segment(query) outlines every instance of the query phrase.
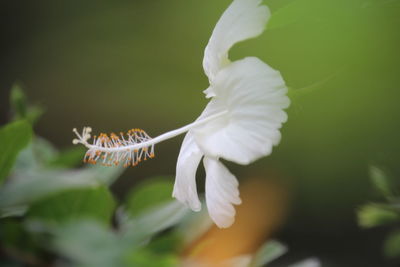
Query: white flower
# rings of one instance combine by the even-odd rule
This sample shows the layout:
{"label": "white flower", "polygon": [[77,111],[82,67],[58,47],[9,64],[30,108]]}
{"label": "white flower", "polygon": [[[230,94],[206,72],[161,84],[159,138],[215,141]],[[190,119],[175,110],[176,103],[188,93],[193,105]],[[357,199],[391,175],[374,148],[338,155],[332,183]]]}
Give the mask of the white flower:
{"label": "white flower", "polygon": [[137,165],[141,160],[154,157],[154,144],[186,132],[178,158],[173,196],[190,207],[193,211],[198,211],[202,208],[197,193],[195,177],[197,168],[202,158],[206,173],[206,201],[210,217],[221,228],[229,227],[234,222],[235,210],[234,205],[241,204],[237,179],[218,159],[222,158],[240,164],[248,164],[271,153],[272,147],[278,144],[281,136],[279,130],[287,119],[287,115],[283,110],[291,103],[286,95],[287,89],[280,73],[253,56],[232,62],[228,58],[228,51],[236,43],[257,36],[262,33],[270,14],[268,8],[260,4],[261,0],[234,0],[217,23],[205,51],[203,63],[204,70],[210,81],[210,87],[205,90],[206,97],[211,99],[205,109],[196,121],[188,125],[152,138],[141,129],[132,129],[126,135],[104,134],[94,138],[92,144],[88,143],[91,128],[84,128],[81,135],[74,129],[78,139],[73,140],[74,144],[81,143],[88,148],[84,160],[92,164],[100,161],[106,165],[114,164]]}
{"label": "white flower", "polygon": [[217,24],[206,48],[203,62],[203,66],[211,85],[205,92],[207,97],[212,98],[198,120],[206,118],[214,114],[225,112],[224,114],[206,124],[189,130],[183,142],[178,159],[176,171],[176,178],[173,196],[190,207],[193,211],[198,211],[202,207],[197,194],[195,176],[198,165],[202,157],[206,173],[206,202],[210,216],[217,225],[222,228],[228,227],[234,222],[235,210],[233,205],[241,204],[238,188],[238,181],[218,159],[222,158],[240,164],[248,164],[262,157],[270,154],[273,146],[278,144],[281,136],[279,130],[283,122],[287,121],[287,116],[283,109],[288,107],[290,102],[286,95],[287,89],[280,73],[254,57],[245,58],[231,63],[228,58],[228,51],[235,43],[258,35],[262,32],[270,14],[267,7],[259,5],[261,1],[257,0],[235,0],[224,13]]}

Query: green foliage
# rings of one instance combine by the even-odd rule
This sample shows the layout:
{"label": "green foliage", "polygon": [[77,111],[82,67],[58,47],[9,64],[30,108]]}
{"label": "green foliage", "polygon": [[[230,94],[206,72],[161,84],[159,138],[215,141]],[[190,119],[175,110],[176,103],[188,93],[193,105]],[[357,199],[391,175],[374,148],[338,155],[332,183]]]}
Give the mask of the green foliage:
{"label": "green foliage", "polygon": [[6,247],[19,247],[24,249],[28,249],[33,246],[33,242],[32,238],[28,237],[23,225],[17,221],[19,220],[15,218],[9,218],[1,220],[0,225],[0,239]]}
{"label": "green foliage", "polygon": [[35,171],[46,169],[47,162],[57,156],[58,152],[48,141],[38,136],[34,136],[31,143],[23,150],[19,154],[15,163],[14,173],[19,173]]}
{"label": "green foliage", "polygon": [[32,204],[27,215],[30,218],[39,219],[43,221],[57,223],[61,224],[65,222],[82,218],[93,218],[99,220],[105,224],[109,223],[115,207],[115,202],[107,187],[103,186],[92,188],[86,188],[67,191],[52,195]]}
{"label": "green foliage", "polygon": [[14,119],[16,120],[23,119],[33,124],[39,119],[44,112],[44,109],[41,107],[36,105],[34,106],[28,106],[27,99],[24,93],[20,84],[17,83],[13,85],[13,86],[10,93],[10,101],[11,107],[14,113]]}
{"label": "green foliage", "polygon": [[[174,248],[180,239],[176,237],[164,238],[159,239],[154,237],[157,233],[175,225],[180,222],[184,213],[177,214],[177,210],[182,210],[182,206],[175,203],[168,203],[136,217],[132,217],[126,214],[119,215],[119,229],[115,231],[106,228],[98,222],[91,220],[78,220],[56,228],[53,232],[54,236],[54,247],[58,253],[72,261],[75,266],[176,266],[177,260],[176,251],[170,248]],[[153,239],[149,246],[143,246],[148,239]],[[168,213],[173,219],[167,219],[164,215]]]}
{"label": "green foliage", "polygon": [[28,173],[21,173],[17,176],[14,176],[12,180],[4,186],[0,188],[0,211],[4,213],[9,213],[11,209],[17,209],[30,204],[31,203],[53,194],[60,193],[67,190],[81,188],[94,187],[106,184],[118,177],[122,170],[118,168],[107,168],[99,166],[95,166],[79,170],[54,170],[32,171]]}
{"label": "green foliage", "polygon": [[182,235],[176,231],[172,231],[158,236],[158,237],[151,240],[148,245],[148,248],[155,253],[160,254],[164,254],[173,253],[179,250],[180,247],[182,243]]}
{"label": "green foliage", "polygon": [[[374,203],[365,205],[358,210],[358,222],[361,227],[367,228],[386,225],[390,224],[399,226],[400,218],[400,198],[398,191],[397,185],[391,177],[380,168],[371,165],[369,170],[371,181],[376,190],[385,198],[387,203]],[[387,236],[384,245],[384,253],[389,258],[396,258],[400,257],[400,230],[395,230]]]}
{"label": "green foliage", "polygon": [[262,246],[256,253],[251,262],[250,266],[253,267],[260,267],[265,265],[269,263],[278,258],[287,252],[287,247],[280,243],[274,240],[270,241],[269,241]]}
{"label": "green foliage", "polygon": [[370,166],[369,171],[371,181],[373,185],[382,196],[386,198],[387,203],[374,203],[365,205],[360,208],[357,213],[359,225],[366,228],[378,226],[396,222],[400,221],[400,211],[399,202],[400,198],[397,194],[396,186],[389,177],[382,169],[375,166]]}
{"label": "green foliage", "polygon": [[49,160],[48,164],[52,167],[57,167],[68,168],[75,167],[80,163],[82,162],[82,157],[85,153],[85,151],[84,147],[79,147],[75,146],[71,148],[69,148],[61,152],[55,157]]}
{"label": "green foliage", "polygon": [[154,206],[171,200],[171,189],[173,186],[172,177],[155,177],[144,182],[139,185],[132,190],[128,195],[126,199],[126,208],[131,214],[136,215]]}
{"label": "green foliage", "polygon": [[6,178],[14,164],[15,161],[18,154],[23,148],[27,146],[31,139],[32,135],[32,130],[30,124],[23,120],[8,124],[0,129],[0,145],[1,149],[0,158],[0,183]]}
{"label": "green foliage", "polygon": [[53,258],[62,257],[63,265],[87,266],[176,266],[178,261],[176,252],[181,239],[180,234],[174,233],[158,237],[157,234],[178,224],[187,213],[187,208],[178,202],[172,201],[170,194],[172,187],[170,179],[159,177],[142,184],[128,195],[126,207],[127,213],[120,209],[118,213],[116,229],[112,229],[111,218],[115,211],[116,203],[108,187],[122,172],[123,168],[115,167],[91,166],[78,169],[69,169],[79,164],[84,153],[83,148],[73,148],[60,152],[44,139],[32,135],[31,123],[35,121],[34,116],[27,104],[26,98],[19,86],[14,86],[11,93],[11,105],[18,120],[7,125],[0,129],[0,144],[2,151],[0,158],[0,177],[2,181],[8,176],[8,181],[0,187],[0,236],[7,255],[12,263],[19,265],[42,263],[41,259],[36,257],[44,253],[52,253]]}
{"label": "green foliage", "polygon": [[114,266],[124,266],[122,262],[123,254],[129,248],[129,244],[125,243],[118,235],[111,231],[104,225],[92,220],[80,220],[78,221],[69,223],[61,227],[57,228],[53,231],[53,249],[58,253],[70,260],[73,264],[73,266],[97,266],[101,267]]}
{"label": "green foliage", "polygon": [[376,166],[370,166],[370,169],[369,169],[371,180],[376,189],[385,197],[388,199],[394,198],[396,193],[395,190],[395,186],[392,180],[383,170]]}
{"label": "green foliage", "polygon": [[43,138],[35,136],[32,141],[19,155],[17,159],[15,164],[15,168],[18,172],[27,171],[49,169],[62,169],[75,167],[82,162],[82,158],[85,153],[85,149],[82,147],[74,147],[68,148],[62,151],[58,151],[52,144]]}
{"label": "green foliage", "polygon": [[177,255],[169,254],[163,254],[155,253],[151,251],[143,249],[142,250],[138,250],[132,253],[129,253],[127,257],[125,258],[125,262],[126,266],[135,266],[152,267],[157,266],[162,267],[166,267],[179,266],[179,261]]}
{"label": "green foliage", "polygon": [[123,169],[117,167],[109,168],[101,166],[90,166],[77,170],[70,170],[65,168],[75,164],[78,159],[76,151],[68,150],[66,153],[57,151],[50,143],[42,138],[35,137],[30,145],[20,153],[16,161],[13,174],[6,185],[0,188],[0,212],[4,216],[8,214],[15,214],[22,208],[26,209],[29,204],[39,201],[44,198],[73,189],[83,189],[87,188],[88,190],[105,185],[110,185],[121,173]]}
{"label": "green foliage", "polygon": [[384,246],[384,251],[385,255],[389,258],[396,258],[400,257],[400,230],[398,230],[391,233],[390,234],[385,241]]}
{"label": "green foliage", "polygon": [[[144,240],[149,237],[173,226],[181,222],[187,214],[188,210],[184,205],[171,199],[171,190],[174,186],[169,177],[155,177],[141,184],[131,191],[128,195],[125,208],[128,213],[128,217],[122,225],[122,231],[125,231],[133,240]],[[180,239],[174,236],[161,241],[153,243],[153,248],[157,250],[164,246],[166,242]],[[130,231],[130,229],[134,229],[134,231]],[[173,242],[168,245],[171,246]]]}
{"label": "green foliage", "polygon": [[158,205],[136,217],[131,217],[122,224],[121,230],[126,233],[127,237],[137,242],[141,242],[156,234],[160,232],[176,225],[184,218],[188,211],[187,207],[180,203],[176,201],[171,201],[166,203]]}
{"label": "green foliage", "polygon": [[15,116],[17,119],[26,118],[27,112],[27,102],[26,97],[22,90],[20,85],[15,83],[11,89],[10,96],[10,102],[11,106],[15,113]]}
{"label": "green foliage", "polygon": [[368,228],[387,224],[400,221],[400,215],[398,211],[394,210],[387,205],[377,204],[369,204],[364,206],[359,209],[358,214],[359,225],[363,227]]}
{"label": "green foliage", "polygon": [[74,266],[93,266],[106,267],[113,266],[117,267],[140,266],[176,266],[177,260],[176,256],[169,254],[157,254],[139,244],[135,243],[129,238],[118,232],[112,231],[95,221],[89,220],[81,220],[79,221],[70,223],[53,231],[54,237],[53,244],[56,251],[71,261]]}

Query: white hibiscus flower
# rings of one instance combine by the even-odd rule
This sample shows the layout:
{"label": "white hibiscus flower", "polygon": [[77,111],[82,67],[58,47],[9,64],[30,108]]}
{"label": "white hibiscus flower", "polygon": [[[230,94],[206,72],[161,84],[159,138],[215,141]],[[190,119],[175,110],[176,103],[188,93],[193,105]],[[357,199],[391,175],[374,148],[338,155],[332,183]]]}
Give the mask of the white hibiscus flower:
{"label": "white hibiscus flower", "polygon": [[196,188],[196,172],[202,157],[206,173],[206,182],[205,191],[207,207],[211,218],[221,228],[229,227],[234,221],[235,211],[234,205],[241,204],[237,179],[219,160],[219,158],[245,165],[271,153],[273,147],[279,143],[281,136],[279,130],[287,119],[287,115],[283,110],[291,103],[286,95],[287,89],[280,73],[253,56],[232,62],[228,59],[228,51],[236,43],[257,36],[262,33],[270,14],[268,8],[261,4],[261,0],[234,0],[219,20],[206,47],[203,63],[204,70],[210,81],[210,86],[205,91],[206,97],[211,99],[205,109],[196,121],[179,129],[164,134],[152,139],[140,129],[131,130],[126,137],[113,134],[109,137],[102,134],[90,144],[86,141],[90,138],[90,128],[85,128],[81,136],[74,130],[78,137],[73,143],[81,143],[89,148],[84,160],[94,163],[100,159],[105,164],[113,164],[135,165],[144,158],[153,157],[154,144],[186,132],[178,158],[173,196],[190,207],[193,211],[199,211],[201,207]]}
{"label": "white hibiscus flower", "polygon": [[235,0],[224,13],[217,24],[206,48],[203,62],[203,66],[211,85],[205,92],[207,97],[212,98],[198,120],[223,111],[227,113],[202,126],[189,130],[183,142],[177,164],[177,173],[173,195],[180,201],[186,203],[193,211],[200,211],[201,205],[197,195],[195,176],[198,165],[202,157],[206,173],[206,202],[210,216],[217,225],[222,228],[229,227],[234,221],[235,210],[233,205],[242,203],[239,197],[238,184],[235,176],[217,159],[221,158],[241,164],[248,164],[262,157],[270,154],[273,146],[278,144],[280,140],[280,129],[283,122],[287,121],[287,116],[283,109],[288,107],[290,102],[286,95],[287,89],[279,72],[274,70],[258,59],[252,57],[232,62],[228,58],[228,51],[236,43],[261,34],[270,15],[268,7],[260,5],[260,0]]}

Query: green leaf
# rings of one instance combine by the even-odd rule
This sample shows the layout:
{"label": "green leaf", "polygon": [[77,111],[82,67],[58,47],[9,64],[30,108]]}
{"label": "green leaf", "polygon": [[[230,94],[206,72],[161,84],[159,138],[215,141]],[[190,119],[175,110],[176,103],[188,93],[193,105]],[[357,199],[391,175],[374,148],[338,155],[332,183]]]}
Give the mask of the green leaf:
{"label": "green leaf", "polygon": [[52,167],[62,167],[66,168],[75,167],[80,163],[82,162],[83,155],[84,155],[86,151],[84,147],[72,147],[68,149],[63,151],[56,157],[55,157],[49,161],[48,165]]}
{"label": "green leaf", "polygon": [[106,228],[97,222],[92,220],[80,220],[63,225],[52,231],[54,235],[54,241],[51,248],[71,261],[74,266],[118,267],[141,266],[160,266],[162,267],[177,266],[178,262],[176,256],[169,254],[160,254],[149,250],[144,242],[137,243],[135,239],[129,238],[123,233],[116,232]]}
{"label": "green leaf", "polygon": [[287,247],[280,243],[280,242],[273,240],[266,242],[256,253],[250,265],[252,267],[260,267],[266,265],[266,264],[271,262],[281,256],[287,252]]}
{"label": "green leaf", "polygon": [[14,118],[14,119],[18,120],[19,119],[24,119],[33,125],[41,116],[44,112],[44,108],[40,106],[36,105],[32,106],[28,106],[27,99],[22,89],[21,85],[17,83],[18,84],[14,84],[11,90],[10,97],[10,101],[11,107],[15,113]]}
{"label": "green leaf", "polygon": [[29,205],[43,198],[53,194],[72,189],[96,187],[102,185],[108,185],[120,175],[123,169],[116,167],[95,166],[77,170],[42,170],[19,173],[4,186],[0,188],[0,212],[4,217],[6,212],[9,213],[11,209],[19,209],[23,206]]}
{"label": "green leaf", "polygon": [[390,178],[383,170],[376,166],[370,166],[369,171],[371,180],[375,188],[385,197],[389,199],[392,199],[395,195],[394,189],[395,187]]}
{"label": "green leaf", "polygon": [[27,102],[26,97],[21,88],[20,84],[17,83],[13,85],[13,86],[10,93],[10,100],[11,108],[14,110],[16,119],[22,119],[26,118],[27,112]]}
{"label": "green leaf", "polygon": [[10,171],[13,166],[18,154],[22,149],[28,145],[31,139],[32,135],[32,130],[30,124],[23,120],[8,124],[0,129],[0,146],[1,150],[0,155],[0,183],[6,178]]}
{"label": "green leaf", "polygon": [[34,250],[37,245],[33,237],[28,233],[19,219],[13,218],[7,218],[9,219],[4,219],[0,221],[0,239],[3,247],[11,248],[15,248],[19,250]]}
{"label": "green leaf", "polygon": [[63,192],[42,199],[31,206],[27,215],[28,218],[40,219],[47,222],[58,223],[63,223],[69,220],[84,218],[93,218],[105,223],[109,223],[115,206],[115,202],[107,187],[103,186],[92,188],[77,189]]}
{"label": "green leaf", "polygon": [[395,230],[397,231],[392,232],[385,241],[384,246],[384,252],[387,258],[399,258],[400,256],[400,230]]}
{"label": "green leaf", "polygon": [[126,201],[126,208],[132,215],[136,215],[150,208],[165,202],[169,202],[173,199],[171,198],[173,186],[172,177],[155,177],[157,178],[152,178],[142,183],[133,189],[128,195]]}
{"label": "green leaf", "polygon": [[125,259],[126,266],[131,266],[152,267],[156,266],[159,267],[169,267],[180,266],[177,256],[172,254],[163,254],[155,253],[147,249],[139,249],[131,253],[129,253]]}
{"label": "green leaf", "polygon": [[143,241],[152,236],[181,222],[188,212],[188,208],[181,203],[174,200],[167,203],[161,204],[140,214],[140,216],[134,217],[127,220],[121,226],[121,230],[128,239],[137,240],[136,242]]}
{"label": "green leaf", "polygon": [[27,122],[28,121],[33,125],[36,123],[45,112],[45,108],[39,105],[35,105],[33,106],[29,106],[28,109],[26,117]]}
{"label": "green leaf", "polygon": [[164,254],[176,252],[181,244],[182,244],[182,236],[175,231],[174,231],[161,235],[156,238],[151,240],[151,242],[147,245],[148,249],[158,254]]}
{"label": "green leaf", "polygon": [[15,173],[27,172],[36,171],[41,168],[45,167],[46,163],[57,156],[58,152],[51,143],[41,137],[35,136],[30,144],[23,150],[19,154],[16,160],[14,170]]}
{"label": "green leaf", "polygon": [[18,223],[15,219],[6,219],[1,221],[0,226],[0,238],[4,244],[9,245],[14,245],[18,243],[19,239],[21,239],[22,233],[23,231],[22,224]]}
{"label": "green leaf", "polygon": [[373,227],[390,223],[395,222],[400,220],[400,214],[388,206],[379,204],[369,204],[360,208],[358,212],[358,222],[360,226],[367,228]]}
{"label": "green leaf", "polygon": [[102,267],[117,266],[115,267],[123,266],[123,256],[130,244],[123,241],[113,232],[107,229],[104,225],[92,220],[80,220],[78,221],[71,222],[57,228],[53,231],[54,239],[51,248],[73,262],[73,266],[95,266]]}

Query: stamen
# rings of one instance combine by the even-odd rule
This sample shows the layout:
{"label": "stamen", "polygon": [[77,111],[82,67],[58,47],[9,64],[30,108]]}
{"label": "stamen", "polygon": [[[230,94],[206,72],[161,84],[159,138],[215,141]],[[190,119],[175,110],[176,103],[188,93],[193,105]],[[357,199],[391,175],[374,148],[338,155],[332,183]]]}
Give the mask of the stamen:
{"label": "stamen", "polygon": [[75,127],[72,131],[76,134],[77,138],[72,140],[73,144],[82,144],[88,148],[83,160],[86,163],[96,164],[99,159],[103,165],[108,166],[123,164],[123,166],[135,166],[143,160],[147,160],[147,158],[154,158],[154,145],[161,142],[184,133],[192,129],[203,125],[213,120],[228,115],[228,110],[222,110],[222,111],[198,120],[180,128],[170,131],[153,138],[150,137],[144,130],[135,128],[128,131],[125,135],[121,133],[118,135],[112,132],[109,137],[107,134],[102,133],[98,136],[94,136],[92,144],[87,141],[91,138],[90,132],[93,130],[89,127],[84,127],[81,134],[79,134]]}
{"label": "stamen", "polygon": [[[84,157],[83,162],[92,164],[96,164],[98,161],[105,166],[119,165],[121,164],[125,167],[139,165],[137,164],[143,160],[154,157],[154,144],[149,145],[149,147],[145,146],[133,149],[129,148],[135,145],[145,142],[151,139],[151,137],[141,129],[133,129],[128,131],[125,135],[121,133],[117,136],[114,132],[109,135],[102,133],[98,136],[94,136],[92,144],[89,143],[91,128],[89,127],[84,127],[81,135],[74,127],[73,131],[78,138],[73,140],[73,144],[84,144],[88,149]],[[114,149],[118,148],[118,150]]]}

